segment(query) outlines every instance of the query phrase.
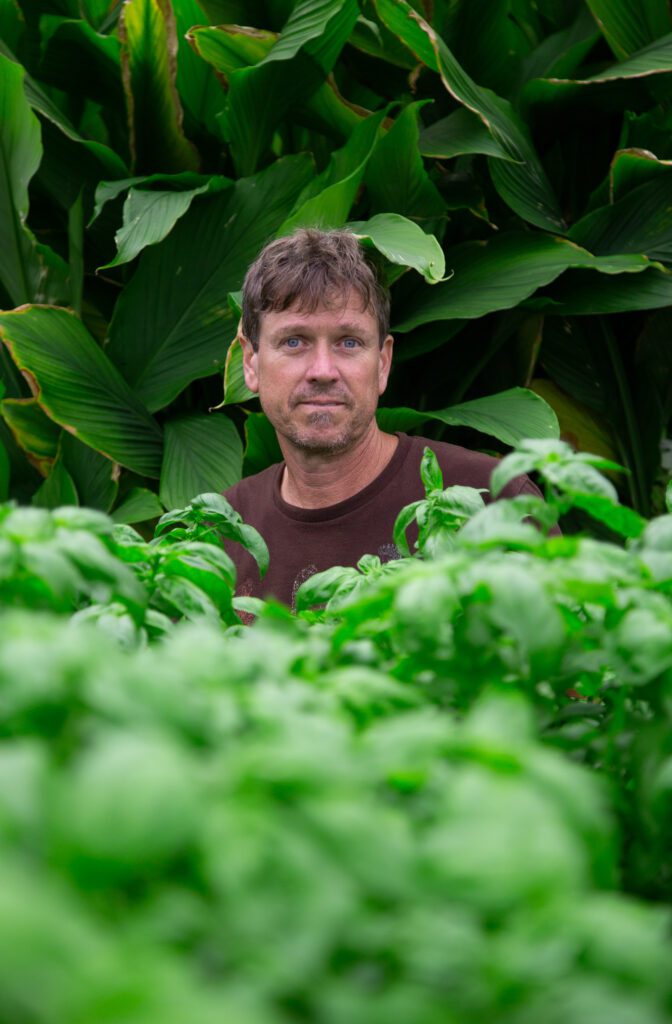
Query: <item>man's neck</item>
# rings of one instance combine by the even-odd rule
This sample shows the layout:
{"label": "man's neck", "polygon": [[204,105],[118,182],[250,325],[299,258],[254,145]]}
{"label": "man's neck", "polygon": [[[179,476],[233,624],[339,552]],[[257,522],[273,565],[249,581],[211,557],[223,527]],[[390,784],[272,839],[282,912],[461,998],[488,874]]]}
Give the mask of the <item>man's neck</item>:
{"label": "man's neck", "polygon": [[389,463],[398,443],[398,437],[380,431],[374,422],[372,429],[349,451],[331,455],[313,454],[282,445],[285,462],[285,468],[281,482],[281,496],[288,504],[307,509],[327,507],[348,499],[360,491],[375,479]]}

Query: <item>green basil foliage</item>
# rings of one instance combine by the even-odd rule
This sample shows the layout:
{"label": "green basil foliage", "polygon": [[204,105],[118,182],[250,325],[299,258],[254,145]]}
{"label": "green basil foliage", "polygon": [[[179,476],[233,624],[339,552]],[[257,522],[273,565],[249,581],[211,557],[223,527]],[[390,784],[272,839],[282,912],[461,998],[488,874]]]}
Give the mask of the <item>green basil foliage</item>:
{"label": "green basil foliage", "polygon": [[[3,505],[0,516],[0,1017],[17,1024],[110,1020],[141,1024],[236,1021],[252,1024],[434,1022],[662,1024],[672,1018],[671,952],[672,514],[634,523],[590,459],[551,443],[524,443],[496,467],[493,491],[523,468],[536,469],[548,503],[527,496],[485,505],[480,492],[444,487],[431,452],[422,460],[426,498],[401,514],[396,535],[408,542],[407,556],[385,564],[367,555],[356,568],[335,568],[304,583],[294,615],[277,603],[235,597],[235,571],[220,547],[222,535],[248,544],[264,570],[266,548],[218,495],[206,494],[162,520],[152,541],[98,512],[66,506],[51,511]],[[559,515],[577,506],[609,539],[548,535]],[[257,615],[250,628],[237,621],[235,607]]]}

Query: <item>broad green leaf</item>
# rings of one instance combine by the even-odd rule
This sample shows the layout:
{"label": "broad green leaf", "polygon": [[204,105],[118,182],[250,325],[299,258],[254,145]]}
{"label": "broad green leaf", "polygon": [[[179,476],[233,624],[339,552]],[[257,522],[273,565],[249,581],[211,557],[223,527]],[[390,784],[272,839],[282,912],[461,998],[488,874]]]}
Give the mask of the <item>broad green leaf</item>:
{"label": "broad green leaf", "polygon": [[[489,88],[501,95],[509,95],[520,73],[522,58],[529,52],[531,40],[527,20],[519,19],[514,0],[488,0],[480,0],[478,4],[461,1],[454,5],[449,44],[462,67],[482,86]],[[525,3],[526,14],[531,4]]]}
{"label": "broad green leaf", "polygon": [[641,274],[606,277],[582,271],[570,271],[547,292],[529,300],[527,304],[537,310],[562,315],[607,314],[640,310],[657,309],[672,305],[672,273],[655,266]]}
{"label": "broad green leaf", "polygon": [[572,226],[568,236],[571,240],[597,255],[624,253],[642,253],[655,260],[672,260],[672,168],[653,180],[634,188],[617,201],[593,211]]}
{"label": "broad green leaf", "polygon": [[67,431],[63,431],[60,438],[60,449],[64,465],[73,480],[81,505],[109,512],[117,496],[120,467],[93,448],[85,444]]}
{"label": "broad green leaf", "polygon": [[17,64],[0,54],[0,281],[14,305],[32,301],[65,301],[69,297],[66,282],[67,269],[63,261],[45,247],[38,244],[26,224],[28,209],[28,186],[39,166],[42,155],[41,134],[38,120],[32,111],[24,93],[24,70]]}
{"label": "broad green leaf", "polygon": [[639,186],[650,182],[664,175],[668,175],[672,169],[672,160],[658,160],[654,154],[646,150],[631,148],[617,151],[611,163],[609,175],[609,198],[612,203],[624,197],[633,189]]}
{"label": "broad green leaf", "polygon": [[193,380],[209,375],[223,367],[227,343],[238,327],[226,301],[227,293],[239,289],[248,266],[287,215],[312,173],[312,163],[305,154],[280,160],[253,178],[239,180],[232,189],[221,195],[205,197],[186,214],[163,242],[146,250],[141,257],[139,267],[119,299],[110,328],[110,340],[106,351],[151,412],[166,405]]}
{"label": "broad green leaf", "polygon": [[[492,158],[489,163],[491,176],[496,189],[507,204],[523,219],[546,230],[563,230],[564,224],[557,201],[542,165],[532,144],[527,126],[508,102],[489,90],[478,86],[460,66],[447,46],[430,25],[404,0],[375,0],[377,10],[386,25],[408,45],[425,64],[438,70],[445,87],[457,101],[477,115],[497,143],[508,156],[511,162]],[[426,43],[419,43],[418,31],[425,37],[435,55],[433,63],[428,63]]]}
{"label": "broad green leaf", "polygon": [[121,503],[111,513],[111,519],[117,524],[132,524],[158,518],[163,514],[163,508],[156,494],[144,488],[137,487],[131,489]]}
{"label": "broad green leaf", "polygon": [[[278,39],[267,54],[251,66],[232,69],[228,74],[228,106],[223,120],[225,136],[229,142],[238,175],[248,175],[254,172],[270,144],[273,132],[280,121],[296,103],[314,93],[331,70],[359,14],[356,0],[298,0]],[[216,32],[227,33],[227,29],[216,30],[206,29],[193,32],[197,48],[201,48],[200,36],[206,36],[211,40]],[[253,30],[246,30],[252,43],[256,42]],[[230,40],[223,40],[225,46]]]}
{"label": "broad green leaf", "polygon": [[531,79],[556,77],[563,78],[571,78],[600,38],[600,34],[590,13],[585,7],[581,6],[572,25],[544,38],[539,44],[522,62],[522,80],[527,81]]}
{"label": "broad green leaf", "polygon": [[445,201],[427,174],[419,149],[418,115],[425,101],[408,105],[397,118],[389,130],[380,138],[368,164],[365,179],[372,212],[376,214],[393,211],[406,217],[429,223],[429,231],[437,218],[445,217],[446,205]]}
{"label": "broad green leaf", "polygon": [[220,192],[233,183],[230,180],[221,176],[203,175],[188,171],[175,174],[159,174],[140,176],[111,181],[101,181],[96,188],[94,212],[89,223],[92,224],[100,215],[106,203],[110,202],[126,191],[132,189],[153,190],[156,186],[156,191],[167,193],[193,192],[198,193],[205,191]]}
{"label": "broad green leaf", "polygon": [[204,185],[188,191],[146,191],[130,187],[123,209],[123,225],[115,235],[117,254],[113,260],[99,268],[99,270],[119,265],[131,261],[147,246],[156,244],[164,239],[172,230],[176,222],[186,213],[195,197],[210,192],[216,192],[229,187],[230,182],[223,178],[213,178]]}
{"label": "broad green leaf", "polygon": [[62,460],[59,456],[55,461],[47,478],[34,494],[32,504],[38,508],[53,509],[62,506],[79,505],[77,492],[73,480],[64,465]]}
{"label": "broad green leaf", "polygon": [[174,15],[169,0],[126,0],[122,8],[119,24],[122,68],[131,128],[131,151],[136,171],[160,171],[166,173],[197,169],[199,161],[198,152],[184,135],[182,124],[182,110],[175,84],[175,55],[177,43]]}
{"label": "broad green leaf", "polygon": [[414,222],[395,213],[377,215],[365,222],[352,222],[348,227],[359,239],[370,242],[386,259],[395,264],[412,268],[422,275],[430,285],[445,280],[445,260],[443,252],[435,237],[427,234]]}
{"label": "broad green leaf", "polygon": [[446,255],[447,268],[455,275],[446,283],[418,289],[415,296],[401,312],[401,321],[395,325],[397,330],[406,331],[420,324],[435,320],[479,317],[496,310],[511,308],[571,267],[588,267],[606,274],[636,273],[647,270],[651,266],[646,257],[638,255],[620,255],[596,257],[569,240],[540,234],[510,232],[496,236],[487,242],[468,242],[449,250]]}
{"label": "broad green leaf", "polygon": [[422,155],[439,159],[449,159],[461,155],[482,154],[505,160],[513,159],[494,137],[478,115],[464,106],[450,115],[435,122],[421,132],[419,138],[419,150]]}
{"label": "broad green leaf", "polygon": [[0,410],[18,446],[27,454],[30,461],[45,477],[56,456],[61,429],[42,409],[35,398],[30,399],[4,399],[0,405]]}
{"label": "broad green leaf", "polygon": [[637,51],[672,31],[672,23],[669,6],[666,0],[586,0],[588,6],[618,60],[624,60]]}
{"label": "broad green leaf", "polygon": [[196,0],[180,0],[174,6],[178,45],[176,86],[185,109],[197,124],[204,126],[213,136],[218,137],[218,123],[217,116],[225,106],[225,95],[213,69],[196,54],[187,37],[188,30],[203,22],[203,11]]}
{"label": "broad green leaf", "polygon": [[278,443],[276,432],[264,413],[248,413],[245,422],[245,444],[243,470],[243,476],[248,476],[261,471],[269,466],[281,461],[283,456]]}
{"label": "broad green leaf", "polygon": [[221,75],[228,76],[235,71],[257,65],[266,58],[278,39],[278,33],[252,28],[237,24],[229,24],[215,27],[197,25],[188,32],[188,38],[196,52]]}
{"label": "broad green leaf", "polygon": [[542,104],[563,97],[581,103],[581,94],[586,87],[607,87],[622,80],[633,82],[638,79],[672,73],[672,33],[656,41],[621,63],[615,64],[589,77],[570,79],[536,79],[527,84],[524,95],[529,101]]}
{"label": "broad green leaf", "polygon": [[224,375],[224,396],[223,405],[237,404],[245,402],[256,397],[254,393],[248,389],[244,379],[243,368],[243,349],[237,337],[230,344],[227,354]]}
{"label": "broad green leaf", "polygon": [[559,438],[559,425],[555,413],[549,404],[529,389],[515,388],[497,394],[458,404],[442,410],[422,411],[405,408],[390,409],[380,408],[377,414],[378,425],[387,432],[398,430],[406,431],[417,427],[430,420],[436,420],[451,426],[467,427],[496,438],[511,447],[526,438]]}
{"label": "broad green leaf", "polygon": [[[45,91],[30,74],[25,73],[24,82],[25,97],[31,108],[53,125],[68,139],[79,146],[94,158],[96,166],[104,169],[105,176],[122,175],[127,174],[127,168],[123,159],[110,146],[94,140],[82,137],[75,129],[70,121]],[[0,53],[13,62],[19,64],[13,53],[6,46],[0,33]],[[70,23],[66,21],[66,29]],[[72,52],[69,58],[72,62]]]}
{"label": "broad green leaf", "polygon": [[160,484],[160,500],[166,508],[182,508],[196,496],[205,492],[226,490],[240,479],[242,468],[242,445],[235,424],[224,415],[193,415],[167,421],[165,425],[165,442]]}
{"label": "broad green leaf", "polygon": [[361,121],[355,128],[346,144],[340,149],[333,153],[330,162],[325,171],[310,182],[298,198],[295,209],[278,230],[277,236],[285,235],[302,226],[315,226],[325,229],[341,227],[346,222],[364,176],[367,165],[375,149],[382,122],[387,112],[383,110]]}
{"label": "broad green leaf", "polygon": [[421,62],[434,71],[438,71],[438,63],[435,51],[425,29],[425,24],[410,4],[396,0],[373,0],[376,11],[380,19],[387,29],[403,43]]}
{"label": "broad green leaf", "polygon": [[[348,45],[362,52],[408,71],[412,71],[416,64],[416,60],[412,53],[380,22],[370,17],[361,16],[358,20],[348,40]],[[374,14],[373,10],[366,13]]]}
{"label": "broad green leaf", "polygon": [[65,310],[51,307],[26,306],[16,311],[0,314],[0,336],[9,350],[15,363],[28,379],[35,396],[50,417],[81,440],[110,458],[142,475],[159,477],[162,448],[161,429],[75,315]]}

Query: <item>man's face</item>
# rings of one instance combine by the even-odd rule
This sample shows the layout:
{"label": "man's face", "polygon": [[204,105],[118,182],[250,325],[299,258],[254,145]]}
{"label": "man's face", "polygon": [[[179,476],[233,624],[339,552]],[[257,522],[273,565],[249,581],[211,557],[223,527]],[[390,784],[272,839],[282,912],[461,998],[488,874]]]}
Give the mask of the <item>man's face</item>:
{"label": "man's face", "polygon": [[254,351],[249,340],[243,340],[245,380],[249,389],[259,394],[262,407],[278,434],[279,440],[306,452],[329,454],[349,450],[364,436],[373,423],[379,397],[385,389],[391,364],[393,339],[389,334],[380,348],[378,322],[369,310],[363,310],[361,298],[352,291],[345,301],[321,307],[311,313],[301,312],[295,307],[279,312],[265,313],[261,319],[258,351]]}

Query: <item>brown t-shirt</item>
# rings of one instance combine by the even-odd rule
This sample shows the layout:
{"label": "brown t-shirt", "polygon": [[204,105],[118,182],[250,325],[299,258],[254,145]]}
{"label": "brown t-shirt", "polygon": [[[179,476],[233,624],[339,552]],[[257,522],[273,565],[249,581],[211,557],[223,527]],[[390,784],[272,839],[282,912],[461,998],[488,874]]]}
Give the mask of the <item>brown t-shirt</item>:
{"label": "brown t-shirt", "polygon": [[[258,597],[274,597],[293,607],[297,588],[313,574],[336,565],[354,566],[364,554],[374,554],[387,561],[400,555],[392,540],[394,523],[402,507],[426,496],[420,476],[420,462],[426,445],[435,452],[444,478],[444,487],[460,485],[487,489],[496,459],[454,445],[399,433],[399,442],[390,462],[370,484],[346,500],[327,507],[308,509],[290,505],[281,498],[280,485],[284,463],[278,463],[255,475],[244,479],[225,492],[225,496],[246,522],[258,530],[269,547],[270,567],[262,582],[255,561],[240,544],[225,541],[225,548],[234,561],[237,571],[237,594]],[[502,495],[509,497],[524,493],[541,496],[540,491],[527,476],[515,478],[504,490]]]}

